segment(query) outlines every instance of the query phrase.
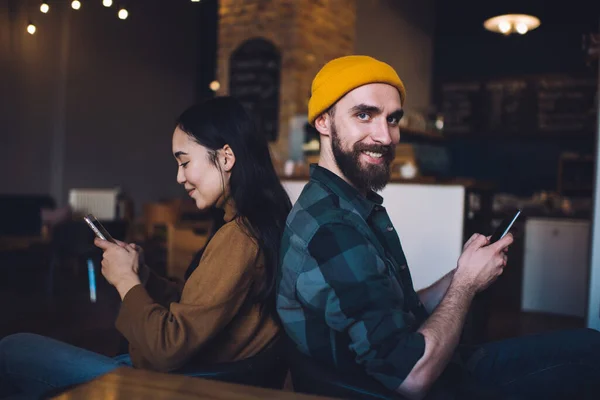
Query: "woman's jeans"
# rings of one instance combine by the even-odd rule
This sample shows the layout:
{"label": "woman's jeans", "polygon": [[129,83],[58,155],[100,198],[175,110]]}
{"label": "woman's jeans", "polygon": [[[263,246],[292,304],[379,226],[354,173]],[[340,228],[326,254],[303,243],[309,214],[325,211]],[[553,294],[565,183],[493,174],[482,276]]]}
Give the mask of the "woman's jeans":
{"label": "woman's jeans", "polygon": [[[465,393],[470,393],[469,387],[484,387],[512,399],[600,399],[600,332],[589,329],[579,329],[553,332],[537,335],[527,336],[489,343],[473,348],[459,346],[458,351],[466,362],[467,378],[462,383],[465,387]],[[131,366],[129,355],[111,358],[52,339],[34,334],[20,333],[0,339],[0,398],[12,394],[20,394],[20,398],[34,398],[50,390],[88,381],[122,366]],[[448,384],[461,386],[463,376]]]}
{"label": "woman's jeans", "polygon": [[0,399],[13,394],[17,398],[36,398],[50,390],[89,381],[122,366],[131,366],[131,361],[128,354],[112,358],[105,356],[46,337],[28,333],[20,333],[5,337],[0,342]]}

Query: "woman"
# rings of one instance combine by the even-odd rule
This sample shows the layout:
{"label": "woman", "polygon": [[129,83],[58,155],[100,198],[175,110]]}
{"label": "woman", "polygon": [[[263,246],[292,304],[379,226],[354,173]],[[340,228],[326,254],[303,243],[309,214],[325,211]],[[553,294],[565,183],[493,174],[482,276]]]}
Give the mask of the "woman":
{"label": "woman", "polygon": [[159,371],[174,371],[188,364],[236,361],[255,355],[272,343],[279,332],[275,309],[275,283],[280,240],[291,204],[274,170],[265,138],[256,131],[253,122],[240,104],[232,98],[220,97],[189,108],[178,119],[172,141],[173,153],[178,163],[177,181],[182,185],[200,209],[218,208],[224,212],[223,222],[196,259],[199,263],[190,266],[185,284],[182,288],[153,274],[143,263],[141,250],[133,244],[112,243],[96,239],[94,244],[103,250],[102,272],[108,282],[116,288],[123,300],[115,326],[129,341],[129,355],[110,358],[43,337],[30,334],[17,334],[0,340],[0,384],[9,384],[23,392],[37,394],[53,388],[84,382],[124,364]]}

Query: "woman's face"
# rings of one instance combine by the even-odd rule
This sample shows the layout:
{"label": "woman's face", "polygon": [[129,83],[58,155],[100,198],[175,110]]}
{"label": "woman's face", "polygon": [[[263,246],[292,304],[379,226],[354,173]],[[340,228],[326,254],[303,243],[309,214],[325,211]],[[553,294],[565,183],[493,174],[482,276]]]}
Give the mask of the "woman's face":
{"label": "woman's face", "polygon": [[[177,127],[173,133],[172,146],[173,153],[178,163],[177,182],[183,185],[190,196],[195,200],[196,206],[200,209],[206,209],[213,206],[222,207],[225,199],[226,188],[228,187],[232,161],[227,167],[227,158],[223,150],[217,150],[216,159],[217,166],[211,159],[211,152],[205,147],[198,143],[186,133]],[[217,165],[224,164],[220,171]]]}

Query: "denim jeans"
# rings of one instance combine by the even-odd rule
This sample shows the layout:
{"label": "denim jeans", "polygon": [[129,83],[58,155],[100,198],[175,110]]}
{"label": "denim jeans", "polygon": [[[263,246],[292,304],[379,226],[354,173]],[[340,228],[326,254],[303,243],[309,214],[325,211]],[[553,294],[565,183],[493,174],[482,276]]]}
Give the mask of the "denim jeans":
{"label": "denim jeans", "polygon": [[487,343],[469,351],[469,356],[464,355],[468,349],[459,347],[459,353],[462,352],[470,380],[494,389],[510,398],[525,399],[600,399],[600,332],[590,329],[578,329],[553,332]]}
{"label": "denim jeans", "polygon": [[131,366],[129,355],[123,355],[113,358],[108,357],[43,336],[27,333],[20,333],[5,337],[0,340],[0,398],[28,399],[37,398],[44,393],[50,390],[89,381],[122,366]]}
{"label": "denim jeans", "polygon": [[[459,347],[458,351],[466,363],[466,375],[464,367],[459,374],[445,373],[446,384],[462,386],[459,391],[459,399],[483,398],[538,399],[600,399],[600,332],[588,329],[552,332],[489,343],[473,348]],[[111,358],[48,338],[32,334],[15,334],[0,340],[0,398],[11,393],[20,393],[22,398],[34,398],[49,390],[88,381],[121,366],[132,364],[127,355]],[[501,395],[491,397],[491,393]]]}

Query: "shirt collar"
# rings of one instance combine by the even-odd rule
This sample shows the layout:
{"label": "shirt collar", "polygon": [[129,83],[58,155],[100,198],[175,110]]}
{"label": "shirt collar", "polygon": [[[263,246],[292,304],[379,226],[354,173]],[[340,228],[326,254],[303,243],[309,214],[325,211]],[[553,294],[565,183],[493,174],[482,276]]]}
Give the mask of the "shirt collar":
{"label": "shirt collar", "polygon": [[381,206],[383,199],[380,195],[371,190],[368,191],[366,197],[362,195],[359,191],[336,174],[327,169],[315,164],[310,164],[310,175],[311,179],[325,185],[339,197],[352,204],[361,217],[366,220],[376,206]]}

